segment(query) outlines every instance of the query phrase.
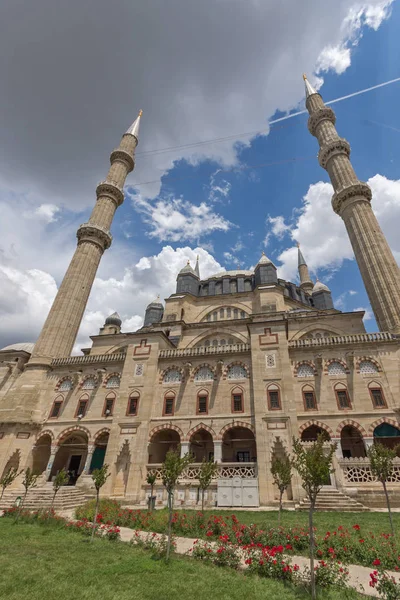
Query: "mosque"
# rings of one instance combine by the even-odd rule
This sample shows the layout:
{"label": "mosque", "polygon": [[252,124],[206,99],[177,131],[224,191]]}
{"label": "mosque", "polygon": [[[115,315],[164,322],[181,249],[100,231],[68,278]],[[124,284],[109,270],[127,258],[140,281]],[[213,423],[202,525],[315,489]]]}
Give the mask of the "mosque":
{"label": "mosque", "polygon": [[[275,264],[263,253],[253,270],[224,271],[202,280],[200,264],[185,264],[177,275],[176,290],[163,303],[158,299],[147,306],[143,327],[136,332],[122,332],[119,314],[110,315],[81,356],[70,356],[101,257],[112,241],[110,230],[115,211],[124,201],[123,187],[127,174],[134,169],[141,113],[111,153],[108,176],[96,187],[97,200],[89,220],[77,229],[77,247],[36,344],[16,343],[0,350],[0,475],[12,466],[32,468],[40,476],[38,490],[51,490],[51,480],[62,467],[69,471],[69,492],[92,493],[90,472],[106,463],[111,473],[102,492],[131,505],[145,505],[149,490],[146,480],[148,473],[156,473],[157,506],[167,502],[160,476],[165,453],[172,447],[191,453],[194,459],[180,480],[175,504],[194,507],[199,501],[198,483],[199,465],[204,458],[218,462],[218,470],[206,497],[208,506],[233,507],[274,506],[278,496],[270,471],[272,457],[291,450],[293,436],[307,444],[322,433],[337,444],[333,473],[324,490],[324,505],[356,509],[384,506],[382,487],[372,476],[365,450],[377,440],[392,447],[400,442],[399,338],[400,330],[400,271],[371,207],[371,189],[357,178],[350,161],[350,144],[336,132],[334,112],[305,78],[309,130],[319,143],[318,163],[327,170],[334,189],[332,209],[343,218],[380,332],[366,334],[362,312],[343,312],[335,308],[328,286],[311,279],[305,258],[298,248],[298,283],[279,279]],[[304,506],[303,491],[296,475],[284,499],[288,506]],[[395,469],[388,486],[392,504],[400,507],[400,459],[396,459]],[[22,487],[19,477],[5,496],[10,501]]]}

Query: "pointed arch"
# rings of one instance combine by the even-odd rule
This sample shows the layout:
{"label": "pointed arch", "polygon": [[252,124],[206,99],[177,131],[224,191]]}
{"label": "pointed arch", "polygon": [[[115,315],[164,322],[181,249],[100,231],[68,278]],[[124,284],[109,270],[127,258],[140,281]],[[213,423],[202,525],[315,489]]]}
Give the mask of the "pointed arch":
{"label": "pointed arch", "polygon": [[363,427],[357,422],[351,419],[346,419],[341,422],[338,426],[336,430],[336,437],[340,438],[343,428],[347,426],[350,426],[354,428],[360,433],[362,437],[367,437],[367,433]]}
{"label": "pointed arch", "polygon": [[211,381],[215,380],[216,376],[216,367],[213,367],[211,364],[207,363],[203,363],[199,365],[193,370],[193,371],[191,375],[191,381],[196,381],[196,377],[198,374],[200,370],[204,369],[204,370],[208,369],[210,370],[212,374],[212,378],[208,379],[199,379],[200,383]]}
{"label": "pointed arch", "polygon": [[60,445],[63,440],[69,435],[73,433],[82,433],[86,435],[89,443],[91,438],[90,431],[86,428],[82,426],[79,425],[75,425],[64,430],[58,435],[56,441],[57,445]]}
{"label": "pointed arch", "polygon": [[35,444],[40,440],[40,438],[46,435],[50,436],[53,444],[55,438],[54,433],[50,430],[46,429],[39,432],[38,433],[36,437]]}
{"label": "pointed arch", "polygon": [[327,432],[331,438],[335,437],[333,431],[329,426],[324,423],[313,419],[306,422],[302,425],[299,428],[299,437],[301,438],[302,433],[308,428],[312,426],[315,426]]}
{"label": "pointed arch", "polygon": [[371,371],[370,375],[373,376],[377,374],[375,373],[381,373],[382,371],[381,365],[380,365],[376,359],[370,356],[361,356],[356,358],[356,372],[360,374],[360,367],[361,363],[365,362],[367,363],[371,363],[375,366],[377,370],[376,372],[372,371]]}
{"label": "pointed arch", "polygon": [[[159,382],[162,383],[168,383],[171,385],[175,383],[175,384],[179,385],[184,382],[184,371],[182,367],[175,365],[173,365],[168,367],[161,372]],[[180,376],[180,380],[175,382],[176,381],[163,381],[168,377],[168,373],[170,373],[173,371],[179,372]]]}
{"label": "pointed arch", "polygon": [[[59,379],[55,387],[55,391],[59,391],[67,392],[72,390],[74,386],[74,382],[72,377],[68,375],[65,376]],[[67,384],[70,383],[70,385],[68,389],[64,389],[60,390],[63,386],[63,384]]]}
{"label": "pointed arch", "polygon": [[228,376],[230,369],[237,366],[242,368],[246,372],[246,376],[242,378],[244,379],[248,379],[250,377],[250,373],[248,365],[242,361],[233,361],[228,364],[225,368],[223,372],[223,379],[225,380],[230,378]]}
{"label": "pointed arch", "polygon": [[396,421],[396,420],[388,418],[389,417],[381,417],[380,419],[376,420],[369,426],[368,433],[370,437],[372,437],[374,432],[375,428],[384,423],[386,423],[400,430],[400,422]]}
{"label": "pointed arch", "polygon": [[214,441],[215,437],[216,439],[216,434],[214,430],[209,426],[202,422],[189,430],[185,437],[184,441],[188,441],[190,442],[192,436],[197,432],[202,429],[210,433]]}
{"label": "pointed arch", "polygon": [[222,440],[223,436],[228,430],[239,427],[249,429],[255,436],[255,430],[253,426],[249,423],[241,421],[234,421],[230,423],[229,423],[223,427],[220,431],[218,435],[218,440]]}
{"label": "pointed arch", "polygon": [[167,423],[154,427],[149,434],[149,442],[151,442],[153,437],[159,432],[163,430],[172,430],[176,431],[179,435],[181,439],[181,442],[184,438],[184,435],[182,430],[177,426],[173,424],[167,424]]}
{"label": "pointed arch", "polygon": [[[109,373],[104,379],[103,383],[103,387],[111,389],[120,387],[121,375],[121,373],[117,372],[112,372],[114,373]],[[115,385],[110,385],[109,381],[113,378],[115,378]],[[118,383],[117,381],[118,378]]]}
{"label": "pointed arch", "polygon": [[334,363],[338,363],[342,366],[344,370],[343,374],[337,375],[340,376],[345,375],[350,373],[347,363],[342,359],[340,358],[332,358],[325,361],[324,370],[325,374],[329,376],[329,367]]}
{"label": "pointed arch", "polygon": [[93,438],[94,445],[99,438],[100,437],[105,434],[109,434],[110,436],[111,430],[112,429],[105,427],[96,432],[96,433]]}
{"label": "pointed arch", "polygon": [[[294,376],[297,377],[316,377],[318,373],[314,363],[312,361],[308,360],[303,360],[296,363],[294,370]],[[304,371],[305,372],[307,368],[308,366],[310,370],[310,374],[302,374],[302,371],[301,367],[303,367]],[[300,370],[300,375],[299,372],[299,368]]]}

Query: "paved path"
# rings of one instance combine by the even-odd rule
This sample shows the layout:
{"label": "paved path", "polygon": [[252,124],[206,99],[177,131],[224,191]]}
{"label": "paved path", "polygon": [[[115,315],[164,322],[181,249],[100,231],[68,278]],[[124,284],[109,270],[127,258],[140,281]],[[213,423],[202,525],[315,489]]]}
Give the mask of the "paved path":
{"label": "paved path", "polygon": [[[375,597],[379,597],[377,591],[373,588],[369,586],[370,578],[370,574],[374,569],[374,567],[365,567],[357,565],[347,565],[349,573],[348,585],[364,595]],[[192,548],[196,538],[174,537],[176,544],[176,552],[179,554],[187,554],[190,548]],[[130,542],[135,534],[133,529],[125,527],[120,527],[121,535],[121,541],[126,542]],[[290,555],[292,564],[298,564],[301,569],[309,565],[309,560],[303,556]],[[144,531],[139,531],[140,537],[145,538],[153,533]],[[386,571],[393,576],[399,579],[399,573],[392,571]],[[242,568],[245,568],[244,563]]]}

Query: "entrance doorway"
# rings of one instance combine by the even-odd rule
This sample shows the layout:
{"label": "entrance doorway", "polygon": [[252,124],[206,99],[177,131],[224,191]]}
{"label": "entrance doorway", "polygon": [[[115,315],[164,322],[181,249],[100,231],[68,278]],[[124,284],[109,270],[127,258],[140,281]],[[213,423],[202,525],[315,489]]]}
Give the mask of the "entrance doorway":
{"label": "entrance doorway", "polygon": [[78,478],[79,469],[81,464],[82,457],[82,453],[78,455],[72,455],[70,459],[68,467],[68,471],[70,475],[69,485],[75,485],[76,482]]}

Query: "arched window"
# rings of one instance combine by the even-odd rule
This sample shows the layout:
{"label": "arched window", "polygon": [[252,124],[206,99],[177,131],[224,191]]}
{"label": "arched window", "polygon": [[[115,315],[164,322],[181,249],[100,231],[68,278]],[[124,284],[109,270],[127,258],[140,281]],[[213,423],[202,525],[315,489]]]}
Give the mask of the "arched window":
{"label": "arched window", "polygon": [[133,391],[130,395],[128,402],[126,415],[129,416],[136,416],[138,413],[138,408],[140,396],[139,392],[135,391]]}
{"label": "arched window", "polygon": [[268,409],[271,410],[281,410],[281,406],[280,391],[279,387],[275,384],[272,384],[268,386],[267,391]]}
{"label": "arched window", "polygon": [[361,360],[359,364],[359,372],[362,374],[373,374],[379,372],[378,368],[377,367],[372,361],[368,360]]}
{"label": "arched window", "polygon": [[211,369],[207,366],[202,366],[204,367],[200,367],[196,373],[194,379],[194,381],[210,381],[214,379],[214,375]]}
{"label": "arched window", "polygon": [[172,416],[174,415],[175,401],[175,394],[172,392],[167,392],[164,397],[163,416]]}
{"label": "arched window", "polygon": [[75,418],[82,418],[86,415],[89,399],[89,398],[88,394],[83,394],[80,398],[78,402],[77,407],[75,414]]}
{"label": "arched window", "polygon": [[169,369],[164,375],[163,379],[163,383],[180,383],[182,380],[182,376],[180,371],[176,369]]}
{"label": "arched window", "polygon": [[236,293],[237,291],[237,281],[235,280],[230,280],[230,293]]}
{"label": "arched window", "polygon": [[220,345],[222,346],[226,345],[226,341],[225,339],[221,339],[220,341]]}
{"label": "arched window", "polygon": [[96,385],[96,378],[93,376],[88,376],[84,381],[82,387],[83,390],[91,390],[95,389]]}
{"label": "arched window", "polygon": [[212,343],[213,346],[218,346],[219,344],[218,345],[218,340],[216,339],[214,339]]}
{"label": "arched window", "polygon": [[251,291],[252,289],[252,287],[251,280],[247,279],[244,282],[244,290],[247,291]]}
{"label": "arched window", "polygon": [[231,393],[231,409],[233,413],[239,413],[244,412],[243,390],[240,388],[234,388]]}
{"label": "arched window", "polygon": [[215,294],[218,295],[222,294],[222,282],[217,282],[215,286]]}
{"label": "arched window", "polygon": [[107,380],[106,384],[106,388],[119,388],[120,386],[120,376],[118,375],[111,375]]}
{"label": "arched window", "polygon": [[209,347],[211,342],[209,341],[211,340],[206,340],[204,345],[206,346],[204,347]]}
{"label": "arched window", "polygon": [[387,406],[383,392],[381,386],[375,382],[371,382],[368,386],[372,402],[374,408],[387,408]]}
{"label": "arched window", "polygon": [[217,321],[218,317],[217,311],[216,310],[213,314],[213,321]]}
{"label": "arched window", "polygon": [[68,379],[64,379],[59,385],[58,390],[62,392],[70,391],[73,387],[73,383],[71,379],[67,378]]}
{"label": "arched window", "polygon": [[297,377],[314,377],[314,370],[312,366],[304,363],[300,365],[299,366],[297,370]]}
{"label": "arched window", "polygon": [[344,384],[339,383],[336,384],[334,389],[337,401],[338,409],[341,410],[351,409],[351,403],[347,388]]}
{"label": "arched window", "polygon": [[306,385],[308,386],[303,386],[302,391],[304,407],[305,410],[317,410],[317,405],[315,393],[314,389],[310,386]]}
{"label": "arched window", "polygon": [[220,319],[224,319],[224,316],[225,312],[223,308],[221,308],[220,311]]}
{"label": "arched window", "polygon": [[338,361],[332,361],[328,366],[328,375],[342,375],[346,374],[346,370],[344,366]]}
{"label": "arched window", "polygon": [[209,313],[206,318],[208,322],[211,321],[211,314]]}
{"label": "arched window", "polygon": [[239,313],[238,309],[235,308],[233,312],[234,318],[234,319],[238,319],[238,313]]}
{"label": "arched window", "polygon": [[55,419],[59,417],[64,399],[62,395],[58,395],[60,396],[57,396],[53,403],[50,413],[49,418]]}
{"label": "arched window", "polygon": [[227,318],[230,319],[231,317],[231,308],[227,308]]}
{"label": "arched window", "polygon": [[247,372],[245,368],[241,365],[233,365],[228,368],[227,377],[229,379],[242,379],[247,378]]}
{"label": "arched window", "polygon": [[115,393],[111,392],[106,396],[103,408],[103,416],[106,417],[112,416],[113,412],[114,405],[116,397]]}
{"label": "arched window", "polygon": [[243,311],[241,311],[241,316],[242,320],[244,318],[246,318],[246,313]]}
{"label": "arched window", "polygon": [[208,414],[208,392],[204,390],[203,390],[198,393],[197,398],[196,414],[200,415],[201,414]]}

